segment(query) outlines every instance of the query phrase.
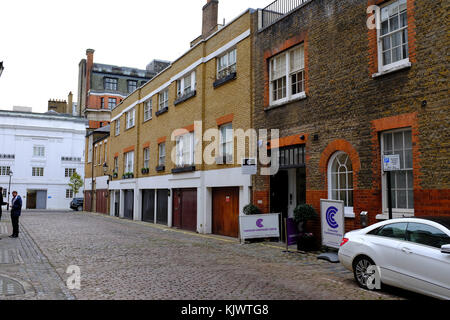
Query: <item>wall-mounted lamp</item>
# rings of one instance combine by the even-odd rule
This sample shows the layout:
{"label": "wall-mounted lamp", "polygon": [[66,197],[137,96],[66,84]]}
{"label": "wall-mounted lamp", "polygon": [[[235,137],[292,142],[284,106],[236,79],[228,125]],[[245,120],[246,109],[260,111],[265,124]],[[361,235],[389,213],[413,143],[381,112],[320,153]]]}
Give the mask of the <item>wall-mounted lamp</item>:
{"label": "wall-mounted lamp", "polygon": [[423,103],[421,104],[424,109],[427,105],[427,101],[425,100],[421,102]]}
{"label": "wall-mounted lamp", "polygon": [[3,61],[1,61],[0,64],[0,76],[1,76],[4,69]]}
{"label": "wall-mounted lamp", "polygon": [[306,138],[303,134],[300,138],[303,142]]}

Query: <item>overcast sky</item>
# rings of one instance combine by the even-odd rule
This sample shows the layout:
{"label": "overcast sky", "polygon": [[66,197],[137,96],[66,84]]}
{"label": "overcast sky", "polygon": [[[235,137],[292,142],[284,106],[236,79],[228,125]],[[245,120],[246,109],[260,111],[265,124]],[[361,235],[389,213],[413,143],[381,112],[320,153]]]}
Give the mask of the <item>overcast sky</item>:
{"label": "overcast sky", "polygon": [[[146,65],[153,59],[160,59],[172,61],[188,50],[190,41],[201,35],[202,7],[207,0],[171,0],[167,1],[139,0],[4,0],[0,7],[0,61],[4,62],[5,69],[0,78],[0,109],[11,110],[13,106],[23,106],[32,107],[34,112],[46,112],[49,99],[66,99],[69,91],[73,92],[76,101],[78,73],[78,63],[83,59],[87,48],[95,49],[94,62],[145,69]],[[219,23],[228,22],[248,8],[262,8],[270,4],[273,0],[219,0]]]}

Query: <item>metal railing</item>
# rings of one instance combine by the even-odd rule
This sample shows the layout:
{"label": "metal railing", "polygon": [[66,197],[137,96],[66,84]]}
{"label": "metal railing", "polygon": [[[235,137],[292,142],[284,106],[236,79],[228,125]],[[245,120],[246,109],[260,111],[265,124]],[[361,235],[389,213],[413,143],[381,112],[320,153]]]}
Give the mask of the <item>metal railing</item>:
{"label": "metal railing", "polygon": [[263,9],[262,10],[262,17],[261,29],[272,24],[278,20],[282,17],[288,14],[300,6],[313,0],[277,0],[272,3]]}

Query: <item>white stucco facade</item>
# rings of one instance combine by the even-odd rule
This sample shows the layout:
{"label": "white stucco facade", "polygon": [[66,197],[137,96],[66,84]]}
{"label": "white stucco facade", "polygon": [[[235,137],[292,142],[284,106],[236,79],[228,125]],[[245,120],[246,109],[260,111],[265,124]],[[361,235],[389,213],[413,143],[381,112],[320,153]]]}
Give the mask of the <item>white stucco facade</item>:
{"label": "white stucco facade", "polygon": [[[66,174],[75,170],[84,179],[84,151],[86,128],[86,123],[84,119],[65,115],[53,114],[43,114],[0,110],[0,186],[8,189],[10,177],[6,172],[5,168],[9,168],[13,172],[11,176],[11,187],[9,191],[18,191],[23,200],[23,209],[29,208],[48,209],[56,210],[61,209],[69,209],[69,204],[72,199],[67,193],[69,180]],[[83,197],[82,189],[78,194],[72,196]],[[3,200],[7,202],[7,197]]]}

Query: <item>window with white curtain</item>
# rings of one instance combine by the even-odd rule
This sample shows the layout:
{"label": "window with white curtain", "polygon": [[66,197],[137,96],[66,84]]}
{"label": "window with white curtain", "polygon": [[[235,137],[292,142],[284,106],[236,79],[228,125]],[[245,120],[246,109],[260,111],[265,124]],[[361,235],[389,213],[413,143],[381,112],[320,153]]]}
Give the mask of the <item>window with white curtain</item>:
{"label": "window with white curtain", "polygon": [[133,109],[127,112],[126,115],[126,125],[127,129],[134,127],[135,123],[135,108],[133,108]]}
{"label": "window with white curtain", "polygon": [[134,151],[130,151],[132,152],[125,153],[124,158],[124,165],[125,169],[124,172],[127,173],[133,173],[134,171]]}
{"label": "window with white curtain", "polygon": [[169,91],[170,90],[166,89],[162,91],[161,91],[158,96],[159,96],[159,109],[157,110],[163,110],[164,108],[168,108],[168,99]]}
{"label": "window with white curtain", "polygon": [[220,156],[224,157],[228,157],[228,158],[233,156],[234,147],[233,140],[233,132],[232,123],[228,123],[219,127],[220,133]]}
{"label": "window with white curtain", "polygon": [[144,122],[149,120],[152,119],[152,98],[150,98],[150,99],[144,102]]}
{"label": "window with white curtain", "polygon": [[304,48],[303,44],[280,54],[272,58],[269,63],[270,67],[270,100],[271,104],[282,103],[298,97],[304,94],[305,88],[305,71]]}
{"label": "window with white curtain", "polygon": [[181,167],[191,165],[193,165],[194,159],[194,154],[193,141],[194,137],[193,133],[187,133],[176,138],[176,163],[177,167]]}
{"label": "window with white curtain", "polygon": [[159,151],[158,158],[158,162],[159,166],[165,166],[165,159],[166,155],[165,148],[165,143],[163,142],[158,145],[158,153]]}
{"label": "window with white curtain", "polygon": [[236,49],[234,49],[229,51],[223,55],[217,58],[217,79],[221,79],[231,74],[232,73],[236,72],[236,62],[237,60]]}
{"label": "window with white curtain", "polygon": [[150,154],[150,150],[149,148],[145,148],[143,154],[144,161],[143,168],[149,168]]}
{"label": "window with white curtain", "polygon": [[182,97],[189,94],[190,93],[195,90],[196,76],[196,75],[195,71],[194,71],[183,77],[181,79],[177,80],[177,94],[178,98]]}

